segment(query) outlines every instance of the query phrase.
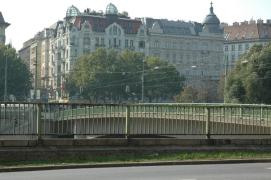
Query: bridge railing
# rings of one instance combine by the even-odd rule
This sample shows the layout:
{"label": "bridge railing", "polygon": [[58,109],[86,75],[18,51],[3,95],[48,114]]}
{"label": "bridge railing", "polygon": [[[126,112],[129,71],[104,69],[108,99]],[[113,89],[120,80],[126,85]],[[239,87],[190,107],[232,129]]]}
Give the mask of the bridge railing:
{"label": "bridge railing", "polygon": [[69,104],[47,103],[0,103],[0,135],[36,135],[40,137],[49,135],[54,136],[94,135],[205,135],[209,137],[212,135],[271,135],[271,106],[265,105],[248,105],[226,104],[120,104]]}

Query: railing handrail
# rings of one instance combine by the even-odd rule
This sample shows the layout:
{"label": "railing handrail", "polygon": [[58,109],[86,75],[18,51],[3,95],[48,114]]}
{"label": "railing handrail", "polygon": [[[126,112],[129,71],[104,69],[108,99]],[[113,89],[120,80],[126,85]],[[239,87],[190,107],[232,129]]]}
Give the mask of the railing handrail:
{"label": "railing handrail", "polygon": [[244,104],[224,103],[67,103],[47,102],[8,102],[0,101],[0,104],[35,104],[54,105],[66,105],[70,106],[75,105],[80,105],[85,106],[83,105],[92,106],[155,106],[153,105],[160,106],[184,106],[207,107],[251,107],[271,107],[271,105],[263,104]]}

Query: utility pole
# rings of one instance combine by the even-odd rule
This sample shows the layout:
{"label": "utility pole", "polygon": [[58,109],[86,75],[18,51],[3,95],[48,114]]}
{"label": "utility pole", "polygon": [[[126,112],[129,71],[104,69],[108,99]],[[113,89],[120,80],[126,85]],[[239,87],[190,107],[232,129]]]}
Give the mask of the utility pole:
{"label": "utility pole", "polygon": [[142,79],[141,92],[141,100],[143,104],[144,102],[144,70],[145,72],[144,68],[145,70],[144,63],[144,58],[142,61]]}
{"label": "utility pole", "polygon": [[225,94],[226,82],[227,78],[228,66],[228,57],[226,56],[224,56],[225,60],[224,58],[224,67],[225,65],[224,69],[225,67],[224,72],[224,94],[223,96],[224,100],[224,104],[226,99],[225,98]]}
{"label": "utility pole", "polygon": [[7,98],[7,55],[6,53],[5,60],[5,73],[4,88],[4,102],[6,102]]}

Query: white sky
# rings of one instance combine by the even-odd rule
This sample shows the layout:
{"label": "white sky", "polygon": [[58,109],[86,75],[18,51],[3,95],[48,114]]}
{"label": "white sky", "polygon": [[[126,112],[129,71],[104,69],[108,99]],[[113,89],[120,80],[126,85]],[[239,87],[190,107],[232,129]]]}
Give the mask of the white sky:
{"label": "white sky", "polygon": [[[145,17],[162,18],[172,20],[181,20],[202,22],[205,17],[209,12],[210,2],[211,0],[136,0],[0,0],[0,10],[3,14],[5,20],[11,24],[6,31],[6,43],[11,42],[16,49],[19,50],[24,42],[34,36],[38,32],[51,25],[58,20],[62,20],[65,16],[66,11],[69,6],[74,5],[82,12],[84,9],[89,8],[96,11],[101,10],[105,11],[106,5],[111,2],[117,6],[119,12],[126,11],[128,12],[131,18],[138,17]],[[223,22],[230,23],[253,19],[271,19],[270,9],[271,5],[271,0],[213,0],[214,11],[222,23]]]}

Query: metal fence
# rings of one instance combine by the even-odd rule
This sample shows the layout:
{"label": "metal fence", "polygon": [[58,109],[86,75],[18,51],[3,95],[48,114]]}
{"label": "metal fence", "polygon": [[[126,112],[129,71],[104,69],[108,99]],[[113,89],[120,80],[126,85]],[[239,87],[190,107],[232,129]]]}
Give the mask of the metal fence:
{"label": "metal fence", "polygon": [[126,105],[112,104],[61,104],[51,103],[47,104],[39,103],[0,103],[0,135],[36,135],[39,137],[50,135],[55,136],[92,135],[207,135],[208,138],[212,135],[271,135],[271,106],[265,105],[247,105],[225,104],[130,104]]}

